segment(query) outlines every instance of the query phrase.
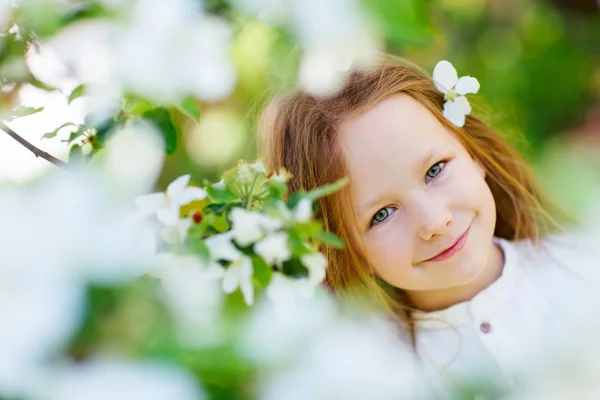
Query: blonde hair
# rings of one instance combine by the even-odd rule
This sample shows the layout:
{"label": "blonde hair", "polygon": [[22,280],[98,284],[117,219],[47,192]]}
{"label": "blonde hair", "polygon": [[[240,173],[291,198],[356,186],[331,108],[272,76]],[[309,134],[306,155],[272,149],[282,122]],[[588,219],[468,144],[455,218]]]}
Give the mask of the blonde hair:
{"label": "blonde hair", "polygon": [[[289,184],[291,191],[308,190],[337,180],[348,175],[343,149],[341,145],[339,127],[343,121],[365,112],[377,104],[393,95],[407,94],[427,108],[444,126],[455,134],[473,158],[479,161],[486,173],[486,179],[496,204],[497,219],[494,235],[508,240],[529,239],[536,243],[547,230],[559,226],[546,210],[549,206],[522,157],[494,130],[472,115],[467,116],[464,126],[458,129],[442,115],[444,96],[435,87],[431,78],[417,67],[399,58],[384,56],[376,68],[366,71],[353,71],[347,78],[343,88],[329,97],[315,97],[300,91],[275,97],[262,114],[259,125],[261,151],[271,168],[285,167],[294,175]],[[395,319],[408,325],[414,342],[410,305],[401,290],[386,284],[374,276],[364,250],[364,244],[356,242],[356,220],[347,216],[353,216],[349,190],[345,189],[319,201],[319,216],[326,229],[339,235],[348,245],[342,250],[328,248],[324,250],[329,261],[326,279],[327,286],[336,292],[344,292],[356,286],[366,288]]]}

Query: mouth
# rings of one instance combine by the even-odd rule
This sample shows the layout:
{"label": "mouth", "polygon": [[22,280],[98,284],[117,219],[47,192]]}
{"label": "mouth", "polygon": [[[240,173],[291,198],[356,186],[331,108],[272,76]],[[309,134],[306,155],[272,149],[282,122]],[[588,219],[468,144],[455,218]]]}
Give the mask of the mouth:
{"label": "mouth", "polygon": [[424,262],[435,261],[440,261],[445,260],[451,257],[463,248],[467,242],[470,229],[470,225],[465,232],[449,247],[444,250],[440,253],[435,256],[424,261]]}

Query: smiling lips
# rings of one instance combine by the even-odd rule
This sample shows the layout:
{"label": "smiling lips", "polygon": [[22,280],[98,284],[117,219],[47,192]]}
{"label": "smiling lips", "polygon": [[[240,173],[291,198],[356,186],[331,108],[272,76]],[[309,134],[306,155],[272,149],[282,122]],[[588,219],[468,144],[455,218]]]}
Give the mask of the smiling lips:
{"label": "smiling lips", "polygon": [[470,226],[457,240],[454,244],[437,255],[424,261],[441,261],[449,258],[455,254],[462,249],[465,245],[467,241],[469,232],[470,230]]}

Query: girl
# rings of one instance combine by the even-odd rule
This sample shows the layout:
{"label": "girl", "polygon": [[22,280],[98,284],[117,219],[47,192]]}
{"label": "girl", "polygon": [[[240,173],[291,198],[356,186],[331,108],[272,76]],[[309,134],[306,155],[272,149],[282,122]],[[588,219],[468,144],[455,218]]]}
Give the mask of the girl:
{"label": "girl", "polygon": [[272,168],[284,167],[292,173],[291,190],[307,190],[349,176],[350,184],[344,190],[320,201],[319,211],[326,228],[342,237],[348,246],[343,250],[326,249],[329,261],[326,282],[333,291],[342,293],[357,287],[365,287],[401,326],[419,355],[437,369],[459,380],[472,378],[474,370],[497,378],[500,385],[512,382],[516,368],[526,361],[530,351],[552,336],[560,335],[557,315],[568,314],[576,296],[586,296],[587,281],[598,279],[597,262],[581,243],[562,236],[546,236],[559,227],[522,158],[494,130],[469,113],[468,102],[462,117],[451,114],[457,95],[414,67],[397,59],[386,58],[375,68],[365,72],[354,71],[347,77],[344,87],[334,95],[319,98],[300,92],[275,98],[264,113],[259,127],[263,151]]}

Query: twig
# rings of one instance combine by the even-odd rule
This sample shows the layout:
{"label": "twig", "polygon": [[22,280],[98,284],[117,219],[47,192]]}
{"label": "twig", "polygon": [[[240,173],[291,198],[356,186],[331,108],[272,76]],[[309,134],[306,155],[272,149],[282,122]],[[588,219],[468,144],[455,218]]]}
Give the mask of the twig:
{"label": "twig", "polygon": [[66,168],[69,164],[41,150],[35,146],[24,139],[6,125],[0,120],[0,129],[6,133],[22,145],[33,153],[37,157],[41,157],[61,168]]}

